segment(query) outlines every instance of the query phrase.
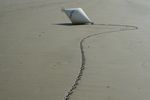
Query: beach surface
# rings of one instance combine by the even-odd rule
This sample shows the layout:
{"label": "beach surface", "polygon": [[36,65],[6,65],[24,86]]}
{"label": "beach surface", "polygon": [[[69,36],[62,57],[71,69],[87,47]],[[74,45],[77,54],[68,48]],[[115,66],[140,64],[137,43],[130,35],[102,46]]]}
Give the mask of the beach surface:
{"label": "beach surface", "polygon": [[[0,100],[63,100],[74,83],[77,76],[78,76],[82,62],[81,55],[80,41],[87,36],[93,34],[102,33],[87,39],[84,41],[83,46],[86,60],[85,65],[86,66],[81,80],[79,81],[79,85],[71,96],[70,100],[144,100],[149,100],[150,98],[150,54],[150,20],[149,22],[150,14],[150,1],[146,0],[90,0],[92,1],[84,0],[1,0],[0,3]],[[70,22],[66,15],[61,10],[61,8],[69,8],[72,7],[81,7],[96,25],[68,25]],[[135,26],[139,28],[135,30],[130,30],[131,27],[126,27],[123,25]]]}

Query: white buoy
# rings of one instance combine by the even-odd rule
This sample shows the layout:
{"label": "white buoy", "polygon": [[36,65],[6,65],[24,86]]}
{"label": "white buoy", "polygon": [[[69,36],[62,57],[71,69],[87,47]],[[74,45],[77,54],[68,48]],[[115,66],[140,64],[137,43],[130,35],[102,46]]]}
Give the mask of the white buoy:
{"label": "white buoy", "polygon": [[72,23],[73,24],[86,24],[90,23],[93,24],[93,23],[82,9],[83,8],[66,8],[61,10],[64,11],[67,16],[68,16]]}

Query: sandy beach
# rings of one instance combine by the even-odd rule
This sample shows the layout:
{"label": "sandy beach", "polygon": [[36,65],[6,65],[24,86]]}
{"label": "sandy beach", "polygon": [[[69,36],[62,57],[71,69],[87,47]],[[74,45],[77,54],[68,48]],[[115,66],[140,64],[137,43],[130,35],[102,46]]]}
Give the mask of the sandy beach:
{"label": "sandy beach", "polygon": [[[74,83],[79,73],[82,61],[81,54],[80,41],[87,36],[92,34],[103,33],[87,39],[86,38],[83,45],[86,61],[85,66],[86,66],[82,77],[77,88],[71,96],[70,100],[144,100],[150,100],[150,86],[149,88],[150,80],[150,36],[150,20],[149,22],[150,14],[150,1],[146,0],[93,0],[89,1],[85,0],[1,0],[0,3],[0,100],[63,100]],[[63,23],[71,23],[67,17],[61,10],[61,8],[69,8],[71,7],[81,7],[95,24],[101,24],[99,25],[66,25]],[[125,27],[124,25],[139,27],[137,29],[131,30],[132,27]]]}

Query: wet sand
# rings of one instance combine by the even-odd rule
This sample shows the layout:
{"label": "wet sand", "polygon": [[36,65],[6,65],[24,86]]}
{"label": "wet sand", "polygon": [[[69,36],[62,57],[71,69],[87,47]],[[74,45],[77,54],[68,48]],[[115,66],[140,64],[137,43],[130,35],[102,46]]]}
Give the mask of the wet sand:
{"label": "wet sand", "polygon": [[116,24],[137,26],[139,30],[131,30],[109,33],[111,34],[103,34],[90,38],[84,42],[84,47],[86,62],[86,67],[84,71],[82,79],[78,87],[75,91],[70,100],[90,100],[94,98],[94,100],[150,100],[150,87],[149,89],[150,80],[149,76],[150,72],[149,62],[150,58],[150,37],[149,33],[150,1],[144,0],[143,1],[137,0],[93,0],[91,1],[83,0],[25,0],[27,1],[20,0],[4,0],[0,2],[0,100],[62,100],[69,90],[74,82],[79,72],[81,65],[80,40],[88,35],[98,33],[109,31],[119,30],[121,26],[85,25],[79,25],[75,26],[61,25],[60,24],[70,22],[66,16],[59,10],[63,7],[82,7],[93,21],[98,24]]}

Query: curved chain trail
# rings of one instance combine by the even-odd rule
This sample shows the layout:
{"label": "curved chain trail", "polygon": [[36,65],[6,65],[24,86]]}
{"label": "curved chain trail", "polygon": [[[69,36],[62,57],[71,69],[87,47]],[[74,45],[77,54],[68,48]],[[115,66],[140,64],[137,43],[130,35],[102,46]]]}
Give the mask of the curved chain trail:
{"label": "curved chain trail", "polygon": [[131,30],[137,30],[138,28],[139,27],[128,25],[124,25],[110,24],[94,24],[94,25],[109,26],[113,26],[120,27],[120,29],[112,31],[107,31],[99,33],[89,35],[85,37],[80,40],[80,44],[81,58],[82,58],[80,70],[78,76],[76,78],[74,83],[71,88],[68,92],[66,96],[65,95],[64,100],[70,100],[71,98],[71,97],[79,84],[79,82],[83,76],[83,70],[84,72],[86,65],[85,67],[86,63],[86,59],[84,50],[84,46],[83,45],[85,40],[98,35],[102,34],[106,34],[111,33],[124,31]]}

